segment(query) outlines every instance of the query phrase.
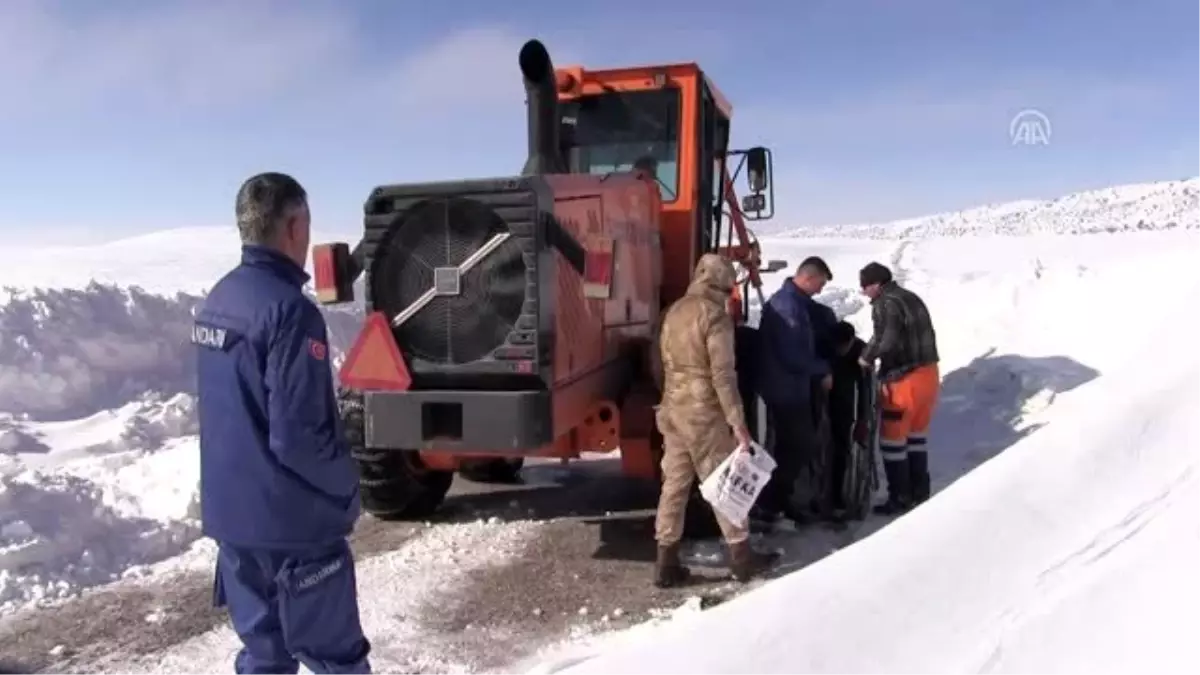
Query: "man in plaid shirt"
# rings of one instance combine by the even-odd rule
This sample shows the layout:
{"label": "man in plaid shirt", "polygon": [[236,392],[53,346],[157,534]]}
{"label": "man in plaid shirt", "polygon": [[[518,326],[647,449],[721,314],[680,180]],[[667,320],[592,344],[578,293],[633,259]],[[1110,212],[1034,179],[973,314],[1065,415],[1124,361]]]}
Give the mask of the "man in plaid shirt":
{"label": "man in plaid shirt", "polygon": [[918,295],[897,285],[888,267],[873,261],[860,271],[860,286],[872,303],[873,336],[860,357],[860,364],[869,369],[879,362],[881,416],[880,445],[888,486],[888,499],[874,508],[875,512],[884,515],[899,514],[929,498],[931,490],[927,450],[927,434],[940,392],[939,358],[934,327],[927,307]]}

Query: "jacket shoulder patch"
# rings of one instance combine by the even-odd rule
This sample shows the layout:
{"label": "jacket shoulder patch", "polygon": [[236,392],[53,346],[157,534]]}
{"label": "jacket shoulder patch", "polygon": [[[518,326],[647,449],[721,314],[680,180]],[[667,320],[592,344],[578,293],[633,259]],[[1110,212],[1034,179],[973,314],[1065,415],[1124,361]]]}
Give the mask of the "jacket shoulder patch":
{"label": "jacket shoulder patch", "polygon": [[315,359],[319,361],[325,361],[327,354],[327,346],[324,342],[315,338],[309,337],[308,340],[309,354]]}
{"label": "jacket shoulder patch", "polygon": [[239,335],[230,329],[201,321],[196,321],[193,326],[191,338],[193,344],[201,347],[218,351],[225,351],[236,342]]}

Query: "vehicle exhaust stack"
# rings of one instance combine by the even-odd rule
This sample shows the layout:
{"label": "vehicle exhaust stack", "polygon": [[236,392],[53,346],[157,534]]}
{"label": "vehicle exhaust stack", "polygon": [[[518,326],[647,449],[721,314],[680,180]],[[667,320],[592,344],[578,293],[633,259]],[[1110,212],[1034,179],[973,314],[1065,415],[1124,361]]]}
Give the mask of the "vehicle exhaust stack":
{"label": "vehicle exhaust stack", "polygon": [[546,47],[537,39],[527,41],[520,51],[518,59],[527,96],[528,144],[528,159],[521,174],[528,175],[563,172],[559,133],[560,122],[554,68]]}

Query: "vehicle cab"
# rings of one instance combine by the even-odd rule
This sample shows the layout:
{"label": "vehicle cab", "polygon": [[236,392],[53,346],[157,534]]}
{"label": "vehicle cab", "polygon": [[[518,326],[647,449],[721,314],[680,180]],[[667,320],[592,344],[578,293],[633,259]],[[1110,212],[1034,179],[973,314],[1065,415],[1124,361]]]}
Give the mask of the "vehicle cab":
{"label": "vehicle cab", "polygon": [[[773,216],[773,193],[770,189],[770,152],[764,148],[731,152],[729,148],[732,106],[695,63],[590,71],[577,66],[556,69],[555,76],[561,122],[560,141],[569,172],[597,175],[650,169],[659,186],[662,201],[661,230],[663,276],[662,301],[667,305],[685,293],[695,261],[704,253],[734,246],[734,228],[726,225],[732,218],[761,221]],[[746,165],[750,194],[740,203],[733,197],[732,184]],[[727,162],[740,159],[731,173]],[[725,213],[730,203],[738,213]]]}

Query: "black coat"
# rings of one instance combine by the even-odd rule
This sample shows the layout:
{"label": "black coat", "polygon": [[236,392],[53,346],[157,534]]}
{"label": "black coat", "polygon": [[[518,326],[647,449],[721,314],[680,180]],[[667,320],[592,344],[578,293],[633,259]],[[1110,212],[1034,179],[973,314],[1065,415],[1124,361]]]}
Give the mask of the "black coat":
{"label": "black coat", "polygon": [[869,377],[858,361],[867,343],[856,337],[847,354],[836,356],[832,364],[833,378],[833,387],[830,393],[829,413],[831,424],[838,429],[837,434],[852,427],[856,420],[864,418],[869,413],[866,409],[867,400],[865,388]]}

